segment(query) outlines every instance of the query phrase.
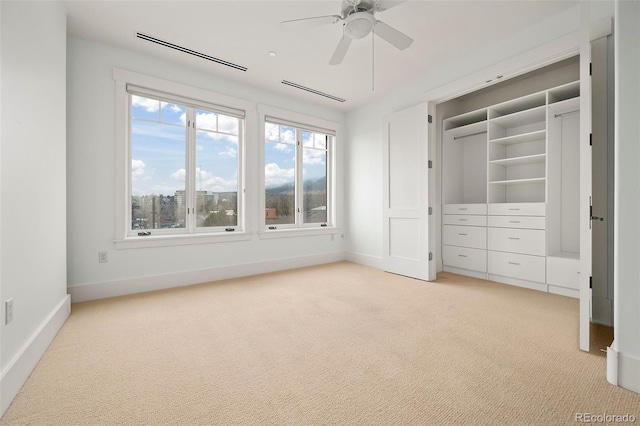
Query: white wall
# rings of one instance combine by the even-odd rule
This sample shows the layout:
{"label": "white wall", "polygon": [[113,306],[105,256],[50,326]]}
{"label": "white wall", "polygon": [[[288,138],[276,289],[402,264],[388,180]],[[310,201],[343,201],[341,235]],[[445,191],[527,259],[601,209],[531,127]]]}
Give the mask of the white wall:
{"label": "white wall", "polygon": [[[349,233],[347,243],[348,258],[367,263],[373,266],[382,267],[383,242],[382,204],[382,167],[383,127],[386,117],[393,112],[424,102],[426,93],[451,82],[577,31],[580,26],[580,7],[576,6],[564,12],[508,37],[497,43],[486,47],[447,65],[433,69],[419,80],[407,84],[377,101],[347,113],[347,134],[349,142],[346,155],[348,167],[346,171],[346,196],[349,201],[346,224]],[[609,1],[592,2],[591,15],[592,21],[597,21],[607,16],[613,16],[613,3]],[[436,151],[436,162],[440,154]]]}
{"label": "white wall", "polygon": [[[303,103],[266,92],[248,85],[226,80],[211,74],[133,52],[80,38],[68,37],[68,143],[67,147],[68,233],[68,272],[69,290],[74,301],[186,284],[342,259],[344,255],[343,242],[338,234],[333,240],[329,235],[260,240],[256,234],[262,215],[257,208],[259,204],[258,171],[258,140],[247,140],[247,190],[248,222],[254,235],[251,241],[156,248],[114,249],[115,197],[115,127],[114,123],[115,89],[112,70],[116,67],[204,89],[253,102],[260,103],[343,124],[344,114],[338,111]],[[339,135],[337,143],[338,201],[338,226],[342,225],[344,206],[342,179],[345,138]],[[108,251],[108,263],[98,263],[98,251]],[[246,124],[253,127],[251,134],[258,135],[258,121]]]}
{"label": "white wall", "polygon": [[640,262],[640,226],[638,219],[640,208],[640,170],[638,166],[640,159],[640,122],[638,118],[640,111],[640,3],[636,1],[619,1],[616,8],[615,25],[615,75],[616,83],[615,166],[616,170],[615,183],[615,204],[614,299],[614,343],[611,347],[618,352],[617,384],[640,393]]}
{"label": "white wall", "polygon": [[[0,83],[1,87],[0,178],[0,244],[2,319],[0,352],[2,376],[2,413],[40,357],[32,359],[34,342],[38,342],[51,319],[66,301],[66,179],[65,171],[66,121],[66,10],[62,2],[0,2],[1,18]],[[4,324],[4,302],[11,297],[14,302],[14,319],[9,325]]]}

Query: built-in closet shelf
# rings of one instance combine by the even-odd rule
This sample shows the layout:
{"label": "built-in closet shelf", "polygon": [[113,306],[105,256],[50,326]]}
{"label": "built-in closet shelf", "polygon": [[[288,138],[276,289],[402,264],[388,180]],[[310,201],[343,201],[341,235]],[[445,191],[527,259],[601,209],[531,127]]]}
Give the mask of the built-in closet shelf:
{"label": "built-in closet shelf", "polygon": [[564,251],[560,252],[554,252],[549,254],[548,256],[553,257],[565,259],[569,259],[578,260],[580,259],[580,254],[575,252],[569,252]]}
{"label": "built-in closet shelf", "polygon": [[535,122],[545,121],[546,117],[546,106],[542,104],[542,106],[494,118],[489,121],[503,128],[511,128],[518,127]]}
{"label": "built-in closet shelf", "polygon": [[546,132],[545,130],[540,130],[538,131],[531,132],[495,139],[489,140],[490,143],[504,145],[506,146],[511,145],[539,140],[543,140],[545,138]]}
{"label": "built-in closet shelf", "polygon": [[490,107],[489,117],[493,119],[503,116],[507,116],[516,113],[533,109],[537,107],[544,107],[546,103],[546,97],[545,92],[540,92],[515,99]]}
{"label": "built-in closet shelf", "polygon": [[550,110],[553,112],[556,117],[560,115],[579,111],[580,107],[580,97],[568,99],[558,102],[549,105]]}
{"label": "built-in closet shelf", "polygon": [[544,163],[546,160],[546,154],[535,154],[537,155],[532,155],[517,157],[502,159],[495,160],[489,161],[489,164],[503,166],[508,166],[525,164]]}
{"label": "built-in closet shelf", "polygon": [[479,122],[473,123],[458,127],[456,127],[446,131],[446,133],[456,139],[477,134],[487,132],[487,120]]}
{"label": "built-in closet shelf", "polygon": [[519,185],[537,183],[543,183],[547,180],[543,177],[541,178],[516,179],[510,180],[494,181],[490,181],[489,184],[496,185]]}
{"label": "built-in closet shelf", "polygon": [[553,104],[565,100],[572,98],[577,98],[580,94],[580,81],[575,81],[550,90],[549,93],[549,104]]}

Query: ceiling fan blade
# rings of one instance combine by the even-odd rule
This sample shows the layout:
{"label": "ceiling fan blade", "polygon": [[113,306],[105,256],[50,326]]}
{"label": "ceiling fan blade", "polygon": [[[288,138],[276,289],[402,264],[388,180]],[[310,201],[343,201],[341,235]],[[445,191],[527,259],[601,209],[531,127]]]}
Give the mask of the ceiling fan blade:
{"label": "ceiling fan blade", "polygon": [[374,33],[381,38],[397,48],[403,50],[409,47],[412,43],[413,39],[392,27],[378,20],[374,28]]}
{"label": "ceiling fan blade", "polygon": [[324,16],[304,18],[291,20],[281,21],[281,27],[290,30],[294,30],[307,28],[330,24],[334,24],[341,20],[341,16],[337,15],[327,15],[329,16]]}
{"label": "ceiling fan blade", "polygon": [[342,63],[345,57],[352,40],[350,37],[343,36],[338,45],[329,63],[331,65],[337,65]]}
{"label": "ceiling fan blade", "polygon": [[384,11],[396,6],[407,1],[408,0],[379,0],[375,2],[375,10],[378,11]]}

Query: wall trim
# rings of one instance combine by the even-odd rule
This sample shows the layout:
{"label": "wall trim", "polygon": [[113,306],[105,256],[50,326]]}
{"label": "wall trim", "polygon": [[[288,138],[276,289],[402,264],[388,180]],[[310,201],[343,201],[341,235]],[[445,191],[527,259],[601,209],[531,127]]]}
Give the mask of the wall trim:
{"label": "wall trim", "polygon": [[72,302],[75,303],[133,294],[179,287],[209,282],[255,275],[329,263],[344,261],[345,256],[343,251],[281,259],[278,259],[195,270],[139,277],[77,285],[68,287]]}
{"label": "wall trim", "polygon": [[640,359],[633,356],[627,355],[621,352],[618,352],[617,361],[618,372],[617,379],[617,385],[637,393],[640,393]]}
{"label": "wall trim", "polygon": [[351,252],[345,252],[345,260],[354,263],[375,268],[380,270],[384,270],[383,261],[383,257],[374,256],[366,254]]}
{"label": "wall trim", "polygon": [[46,320],[41,325],[17,354],[2,373],[0,380],[0,416],[3,415],[28,378],[51,343],[68,318],[71,312],[71,296],[67,294],[53,310]]}

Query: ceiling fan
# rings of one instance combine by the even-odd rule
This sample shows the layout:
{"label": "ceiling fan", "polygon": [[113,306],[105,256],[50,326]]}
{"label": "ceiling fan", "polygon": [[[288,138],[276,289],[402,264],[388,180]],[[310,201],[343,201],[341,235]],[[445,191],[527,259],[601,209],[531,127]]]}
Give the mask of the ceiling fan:
{"label": "ceiling fan", "polygon": [[341,14],[306,18],[283,21],[281,25],[286,28],[293,29],[331,24],[342,23],[343,27],[343,35],[336,48],[329,63],[334,66],[342,63],[353,39],[361,39],[369,34],[373,33],[402,51],[412,45],[413,39],[394,28],[375,18],[375,13],[384,11],[407,0],[343,0]]}

